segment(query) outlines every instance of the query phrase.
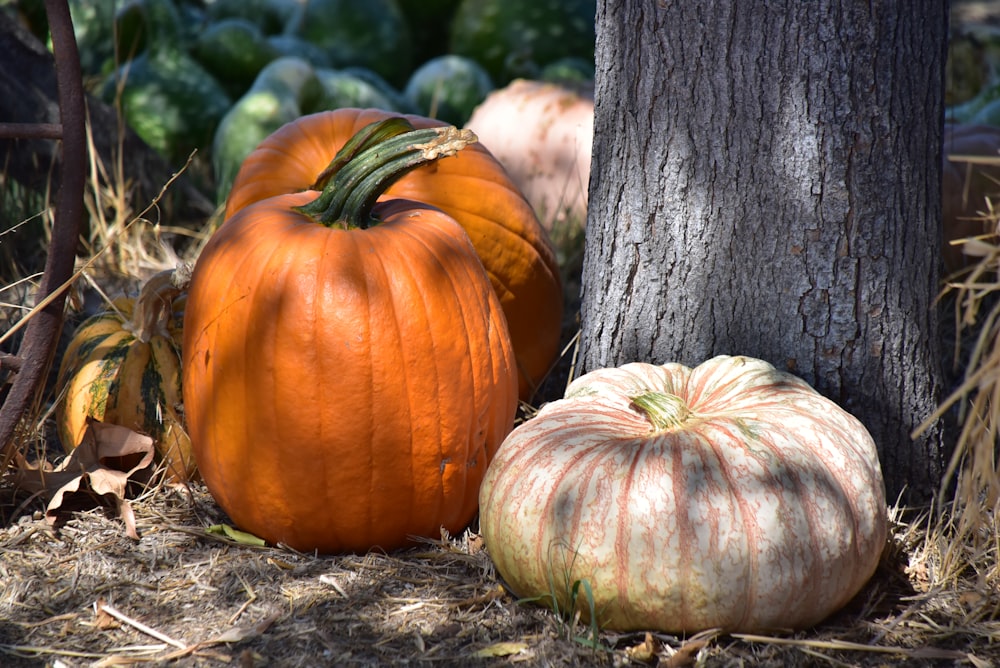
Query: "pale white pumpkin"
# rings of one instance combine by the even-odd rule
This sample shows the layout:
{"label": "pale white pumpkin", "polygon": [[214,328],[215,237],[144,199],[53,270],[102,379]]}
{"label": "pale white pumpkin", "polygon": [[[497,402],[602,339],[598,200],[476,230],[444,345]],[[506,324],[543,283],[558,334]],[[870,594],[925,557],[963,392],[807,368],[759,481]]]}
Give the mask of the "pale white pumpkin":
{"label": "pale white pumpkin", "polygon": [[[887,515],[884,484],[875,446],[863,424],[800,379],[754,358],[719,356],[696,367],[637,363],[590,372],[568,386],[565,398],[548,404],[508,436],[488,469],[480,494],[482,534],[495,567],[516,594],[568,608],[574,582],[587,581],[600,625],[607,629],[691,632],[712,628],[744,632],[813,626],[846,604],[873,575],[887,539]],[[586,619],[589,611],[584,588],[578,587],[577,605]]]}
{"label": "pale white pumpkin", "polygon": [[473,112],[466,126],[474,131],[483,145],[499,160],[535,210],[538,217],[557,245],[583,230],[586,217],[593,137],[594,109],[593,91],[548,82],[517,79],[503,88],[491,92]]}

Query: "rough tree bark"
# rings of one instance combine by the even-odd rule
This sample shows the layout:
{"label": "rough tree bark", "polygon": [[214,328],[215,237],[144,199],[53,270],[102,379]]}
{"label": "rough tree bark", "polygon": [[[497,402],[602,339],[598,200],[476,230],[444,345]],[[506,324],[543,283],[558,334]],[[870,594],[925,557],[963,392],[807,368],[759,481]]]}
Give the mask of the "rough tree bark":
{"label": "rough tree bark", "polygon": [[822,0],[646,2],[642,0],[603,0],[598,3],[594,169],[591,177],[582,306],[582,359],[585,370],[635,360],[695,364],[719,353],[756,356],[797,374],[860,418],[878,442],[890,496],[907,486],[911,500],[926,498],[939,484],[946,447],[942,424],[912,442],[909,434],[937,404],[943,388],[937,317],[932,306],[938,287],[940,256],[940,145],[947,20],[947,1]]}

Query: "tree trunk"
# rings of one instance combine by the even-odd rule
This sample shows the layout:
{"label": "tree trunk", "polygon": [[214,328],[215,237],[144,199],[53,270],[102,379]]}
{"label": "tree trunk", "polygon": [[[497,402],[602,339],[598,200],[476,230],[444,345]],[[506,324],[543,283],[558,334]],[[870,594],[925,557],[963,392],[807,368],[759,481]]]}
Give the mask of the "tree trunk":
{"label": "tree trunk", "polygon": [[914,443],[909,434],[936,406],[943,390],[938,319],[932,304],[940,285],[940,149],[948,4],[942,0],[917,0],[907,3],[861,0],[743,2],[604,0],[598,3],[594,170],[591,178],[582,307],[582,359],[585,370],[633,361],[698,363],[719,353],[756,356],[799,375],[865,422],[879,447],[890,496],[907,487],[911,499],[925,499],[940,483],[945,452],[943,425],[937,425]]}

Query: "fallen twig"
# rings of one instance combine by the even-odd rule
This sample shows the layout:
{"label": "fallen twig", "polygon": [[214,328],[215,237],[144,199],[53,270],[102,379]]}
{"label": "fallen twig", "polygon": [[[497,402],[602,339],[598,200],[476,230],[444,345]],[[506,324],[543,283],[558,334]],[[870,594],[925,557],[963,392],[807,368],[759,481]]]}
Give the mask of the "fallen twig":
{"label": "fallen twig", "polygon": [[110,605],[97,601],[94,605],[95,613],[103,613],[108,615],[123,623],[128,625],[156,639],[180,649],[187,649],[187,645],[140,622],[127,616]]}

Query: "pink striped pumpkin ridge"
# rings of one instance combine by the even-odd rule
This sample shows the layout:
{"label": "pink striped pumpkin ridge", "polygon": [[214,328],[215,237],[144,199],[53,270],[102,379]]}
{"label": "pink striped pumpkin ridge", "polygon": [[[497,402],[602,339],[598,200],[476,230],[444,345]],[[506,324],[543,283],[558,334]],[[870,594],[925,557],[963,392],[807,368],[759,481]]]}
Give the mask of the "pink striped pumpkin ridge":
{"label": "pink striped pumpkin ridge", "polygon": [[[548,404],[506,438],[489,468],[480,491],[480,522],[487,549],[499,573],[518,595],[569,607],[573,582],[586,580],[590,585],[599,622],[607,629],[694,632],[711,627],[744,632],[811,627],[845,605],[873,575],[886,541],[887,519],[884,485],[874,442],[863,424],[800,379],[752,357],[718,356],[696,367],[635,363],[591,372],[571,383],[563,399]],[[679,398],[680,423],[657,429],[635,398],[650,394]],[[586,619],[588,603],[578,601]]]}

